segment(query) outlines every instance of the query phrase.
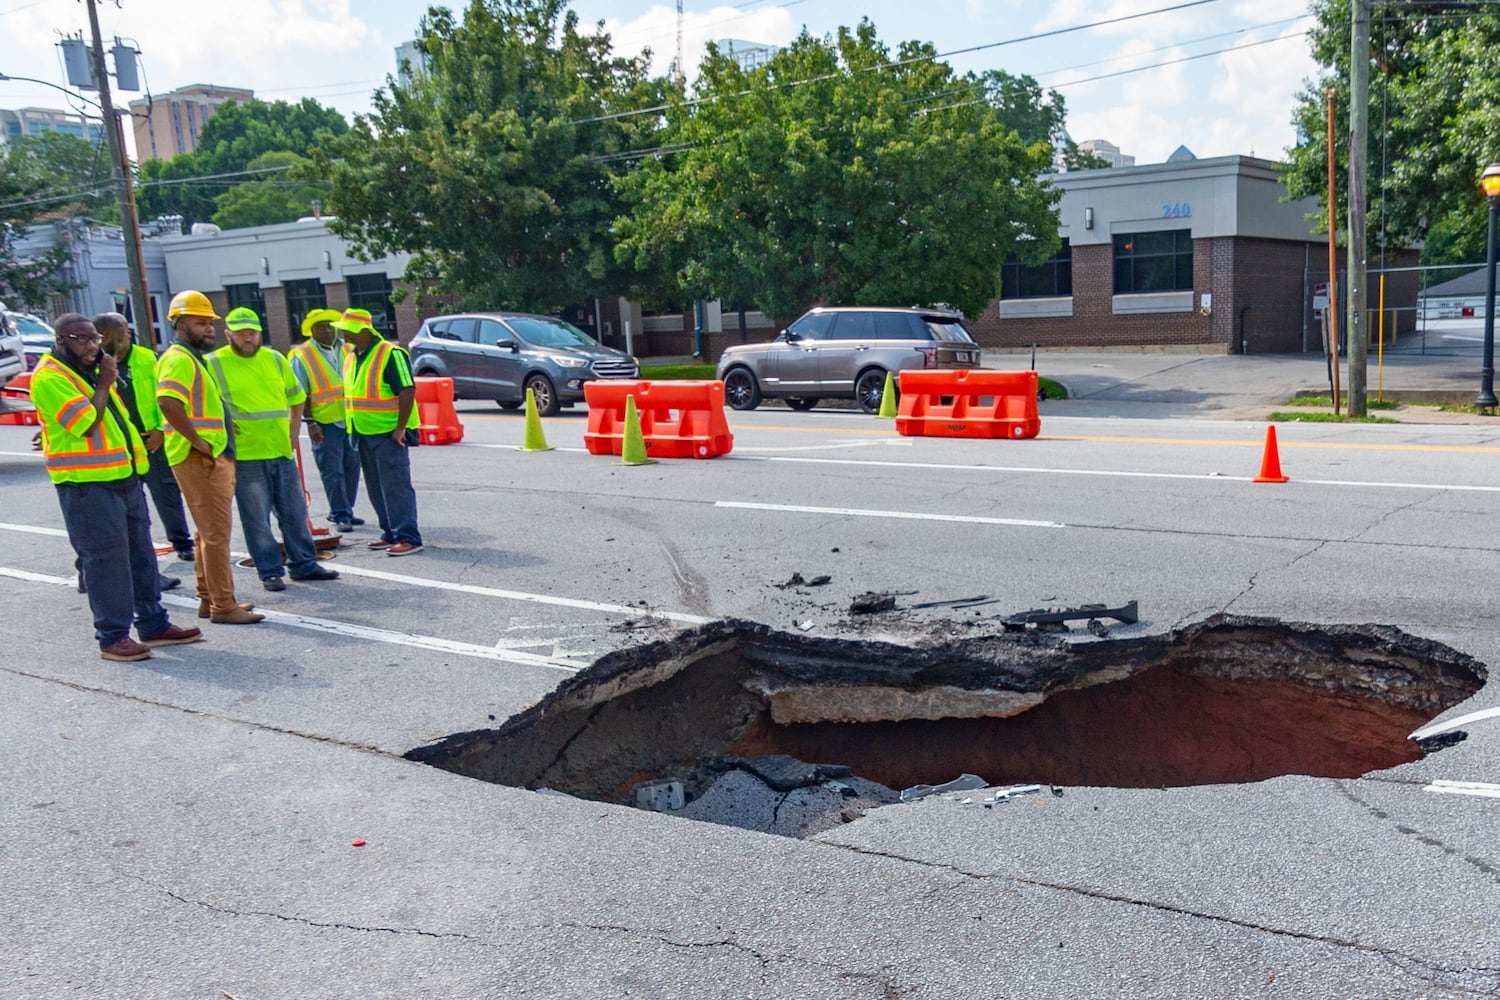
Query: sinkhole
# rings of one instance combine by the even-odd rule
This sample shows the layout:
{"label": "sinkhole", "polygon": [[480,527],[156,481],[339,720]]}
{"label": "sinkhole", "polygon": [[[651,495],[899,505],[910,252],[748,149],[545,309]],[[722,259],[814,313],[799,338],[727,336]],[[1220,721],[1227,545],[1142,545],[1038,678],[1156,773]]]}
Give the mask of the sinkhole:
{"label": "sinkhole", "polygon": [[1080,643],[1033,631],[905,642],[796,636],[746,621],[721,621],[651,644],[610,653],[495,729],[461,733],[409,752],[406,757],[482,780],[529,788],[549,788],[596,800],[625,803],[638,783],[663,778],[685,779],[689,799],[701,791],[704,763],[779,756],[843,766],[857,778],[891,789],[945,782],[966,771],[994,784],[1037,783],[1065,786],[1157,787],[1257,781],[1283,775],[1350,777],[1420,759],[1425,753],[1408,735],[1478,690],[1486,679],[1485,665],[1449,647],[1382,625],[1321,626],[1223,614],[1168,634]]}

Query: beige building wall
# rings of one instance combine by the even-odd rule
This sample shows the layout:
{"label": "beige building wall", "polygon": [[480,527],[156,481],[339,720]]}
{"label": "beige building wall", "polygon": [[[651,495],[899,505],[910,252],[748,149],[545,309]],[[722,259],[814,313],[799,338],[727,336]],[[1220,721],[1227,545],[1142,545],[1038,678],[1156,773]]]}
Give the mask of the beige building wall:
{"label": "beige building wall", "polygon": [[198,137],[205,122],[223,102],[233,100],[243,103],[255,97],[252,90],[200,84],[193,84],[164,94],[130,102],[135,144],[136,158],[141,161],[154,158],[168,160],[179,154],[195,150]]}

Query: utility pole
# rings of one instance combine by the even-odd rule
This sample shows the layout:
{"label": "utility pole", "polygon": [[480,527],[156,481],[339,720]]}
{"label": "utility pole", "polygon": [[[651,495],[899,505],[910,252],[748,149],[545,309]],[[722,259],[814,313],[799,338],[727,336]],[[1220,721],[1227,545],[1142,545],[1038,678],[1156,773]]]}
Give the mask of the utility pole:
{"label": "utility pole", "polygon": [[685,80],[683,42],[683,29],[684,11],[683,0],[676,0],[676,81],[680,90],[685,86]]}
{"label": "utility pole", "polygon": [[157,333],[145,282],[138,219],[129,163],[126,158],[120,122],[113,108],[96,5],[96,0],[86,0],[92,39],[91,54],[112,164],[112,176],[121,218],[126,261],[131,290],[132,311],[137,341],[154,350],[157,346]]}
{"label": "utility pole", "polygon": [[1367,299],[1366,175],[1367,169],[1371,2],[1367,0],[1353,0],[1351,31],[1350,71],[1350,124],[1348,161],[1347,322],[1349,373],[1348,415],[1357,418],[1366,416],[1368,336]]}

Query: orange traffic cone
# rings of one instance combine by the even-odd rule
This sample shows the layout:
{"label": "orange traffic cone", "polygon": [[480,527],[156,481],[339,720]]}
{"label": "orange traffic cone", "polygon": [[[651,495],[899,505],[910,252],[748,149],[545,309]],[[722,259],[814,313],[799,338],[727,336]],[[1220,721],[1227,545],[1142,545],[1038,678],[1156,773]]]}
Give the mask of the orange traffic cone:
{"label": "orange traffic cone", "polygon": [[1252,480],[1258,483],[1284,483],[1289,481],[1289,477],[1283,475],[1280,466],[1275,429],[1274,425],[1268,425],[1260,474]]}

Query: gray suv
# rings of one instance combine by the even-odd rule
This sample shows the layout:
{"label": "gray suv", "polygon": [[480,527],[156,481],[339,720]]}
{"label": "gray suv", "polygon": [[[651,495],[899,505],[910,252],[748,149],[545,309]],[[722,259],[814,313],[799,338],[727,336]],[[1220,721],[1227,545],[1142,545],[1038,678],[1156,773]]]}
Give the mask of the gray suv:
{"label": "gray suv", "polygon": [[906,369],[939,368],[968,369],[981,367],[981,351],[956,311],[937,308],[819,307],[807,312],[769,343],[731,346],[724,351],[717,368],[717,376],[725,383],[726,402],[736,410],[754,409],[765,398],[782,398],[792,409],[809,410],[825,397],[854,398],[865,412],[879,412],[886,374]]}
{"label": "gray suv", "polygon": [[408,345],[415,375],[453,378],[455,397],[495,399],[504,410],[522,406],[527,387],[533,390],[539,415],[551,416],[562,406],[584,401],[583,383],[593,379],[636,379],[640,370],[635,358],[600,344],[583,331],[554,317],[517,313],[485,312],[437,316],[426,320]]}

